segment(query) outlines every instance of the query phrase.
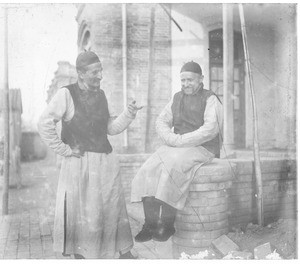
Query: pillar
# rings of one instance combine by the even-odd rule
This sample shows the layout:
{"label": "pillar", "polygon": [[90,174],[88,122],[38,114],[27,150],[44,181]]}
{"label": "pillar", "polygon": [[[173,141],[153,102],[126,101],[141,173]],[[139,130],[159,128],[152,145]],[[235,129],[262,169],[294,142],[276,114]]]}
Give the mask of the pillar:
{"label": "pillar", "polygon": [[227,153],[234,148],[234,132],[233,103],[233,99],[234,77],[234,43],[233,20],[233,5],[224,3],[223,6],[223,85],[224,103],[223,107],[224,111],[224,128],[223,143]]}

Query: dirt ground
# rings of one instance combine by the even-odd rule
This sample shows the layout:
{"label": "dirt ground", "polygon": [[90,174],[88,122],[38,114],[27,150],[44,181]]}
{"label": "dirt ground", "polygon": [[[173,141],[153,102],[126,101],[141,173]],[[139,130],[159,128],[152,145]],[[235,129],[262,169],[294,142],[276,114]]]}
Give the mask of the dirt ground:
{"label": "dirt ground", "polygon": [[[34,163],[22,163],[23,185],[21,189],[13,188],[10,189],[10,204],[9,208],[10,214],[20,213],[26,210],[43,207],[48,208],[49,214],[54,211],[58,172],[56,167],[53,164],[46,161],[41,161]],[[273,252],[276,248],[276,251],[282,259],[298,259],[297,220],[293,219],[279,219],[279,220],[263,227],[251,223],[246,226],[248,227],[234,229],[234,231],[227,234],[228,237],[238,245],[241,251],[251,252],[253,254],[255,247],[270,242]],[[216,259],[220,259],[223,257],[218,255],[215,249],[211,251],[217,254],[212,256],[203,258]],[[196,259],[202,259],[201,254]]]}
{"label": "dirt ground", "polygon": [[[279,219],[279,220],[263,227],[250,223],[243,229],[234,229],[234,232],[229,232],[226,236],[239,246],[239,252],[243,252],[248,254],[251,253],[249,259],[254,259],[254,248],[269,242],[271,247],[271,252],[265,259],[298,259],[297,223],[296,219]],[[189,255],[184,252],[181,255],[181,259],[246,259],[244,258],[240,258],[241,254],[230,253],[225,257],[212,246],[208,250],[197,253],[199,254]]]}
{"label": "dirt ground", "polygon": [[294,219],[279,219],[279,220],[268,225],[263,227],[251,223],[243,230],[237,230],[226,235],[235,242],[239,246],[241,251],[249,251],[253,253],[254,248],[265,243],[270,242],[273,252],[276,248],[276,252],[284,259],[293,259],[297,258],[297,221]]}

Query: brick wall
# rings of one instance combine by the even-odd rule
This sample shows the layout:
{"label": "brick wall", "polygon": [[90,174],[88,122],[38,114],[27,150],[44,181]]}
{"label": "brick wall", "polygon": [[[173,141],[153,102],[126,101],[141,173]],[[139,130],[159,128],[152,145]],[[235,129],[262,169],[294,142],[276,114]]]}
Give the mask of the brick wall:
{"label": "brick wall", "polygon": [[[286,160],[288,159],[265,158],[261,158],[261,165],[263,185],[263,195],[264,219],[266,223],[273,221],[274,219],[285,218],[296,218],[297,210],[297,192],[296,165],[296,161]],[[257,221],[256,196],[255,185],[254,162],[249,160],[236,159],[238,160],[229,160],[237,164],[237,165],[232,186],[229,192],[230,211],[229,220],[230,225],[233,226],[238,224],[243,225],[251,222],[256,223]]]}
{"label": "brick wall", "polygon": [[[261,164],[263,183],[264,211],[264,219],[266,224],[271,222],[280,218],[296,218],[297,214],[297,198],[296,161],[276,158],[261,158]],[[246,159],[233,159],[228,161],[237,165],[234,171],[234,176],[232,186],[228,191],[229,199],[229,226],[244,226],[251,222],[257,224],[257,216],[255,190],[255,184],[254,165],[252,160]],[[121,168],[122,183],[125,190],[126,201],[129,202],[130,198],[131,183],[133,178],[139,169],[149,156],[149,154],[135,154],[133,155],[119,155]]]}
{"label": "brick wall", "polygon": [[[160,142],[157,137],[155,130],[155,121],[160,112],[170,99],[172,94],[171,81],[171,56],[170,33],[171,27],[169,19],[162,9],[157,5],[149,4],[130,4],[127,9],[128,23],[128,77],[129,101],[131,95],[135,96],[138,102],[145,106],[140,113],[137,121],[130,127],[128,132],[129,136],[129,144],[133,146],[138,146],[138,150],[151,152],[156,149]],[[151,7],[155,7],[154,17],[153,62],[153,70],[151,74],[153,86],[149,87],[149,67],[151,11]]]}
{"label": "brick wall", "polygon": [[[128,102],[135,99],[139,105],[144,105],[144,107],[139,113],[136,119],[128,129],[128,143],[129,147],[125,151],[133,153],[142,152],[146,151],[150,152],[154,151],[160,142],[155,132],[155,122],[156,118],[163,108],[171,98],[171,69],[170,20],[161,8],[155,4],[126,4],[127,58],[127,98]],[[117,115],[124,109],[123,101],[122,34],[122,4],[86,4],[80,7],[77,19],[81,29],[83,24],[85,24],[90,33],[91,49],[99,55],[103,65],[103,79],[101,84],[106,94],[110,105]],[[153,84],[148,90],[149,76],[149,56],[150,34],[150,23],[151,7],[155,7],[153,70],[151,74],[153,78]],[[124,139],[124,135],[118,135],[110,139],[113,146],[116,151],[120,152],[124,151],[123,145]],[[149,128],[147,130],[147,120]],[[81,35],[78,39],[82,39]]]}
{"label": "brick wall", "polygon": [[126,202],[130,202],[131,183],[138,170],[147,159],[150,155],[148,154],[120,154],[122,155],[118,155],[120,163],[120,172],[122,181],[122,185],[124,189]]}

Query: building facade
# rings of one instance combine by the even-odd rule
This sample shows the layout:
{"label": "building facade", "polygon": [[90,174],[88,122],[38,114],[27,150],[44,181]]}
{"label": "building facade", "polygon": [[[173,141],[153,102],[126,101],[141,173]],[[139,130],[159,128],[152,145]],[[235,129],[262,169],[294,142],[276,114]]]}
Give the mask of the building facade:
{"label": "building facade", "polygon": [[[224,131],[224,140],[231,139],[235,149],[252,148],[253,136],[253,119],[251,97],[246,69],[239,10],[239,4],[172,4],[172,15],[174,19],[180,26],[182,31],[172,22],[172,74],[173,86],[176,90],[180,89],[179,84],[175,78],[183,60],[194,59],[204,68],[204,80],[205,86],[217,93],[223,101],[223,107],[229,109],[224,117],[226,124],[231,123],[230,129]],[[293,153],[296,148],[296,116],[297,60],[296,4],[243,4],[245,23],[251,68],[257,108],[259,144],[262,150],[281,150]],[[225,81],[223,74],[224,69],[225,55],[232,58],[232,85],[228,89],[231,96],[225,103],[223,96],[226,91],[223,81]],[[226,26],[228,36],[231,32],[233,44],[224,42],[223,32]],[[232,50],[226,49],[225,44],[232,46]]]}
{"label": "building facade", "polygon": [[155,131],[155,119],[171,97],[172,92],[171,85],[171,21],[164,11],[151,4],[80,4],[78,8],[77,20],[79,25],[78,38],[78,46],[79,52],[83,50],[92,50],[98,54],[103,64],[103,79],[100,85],[106,94],[109,103],[114,113],[119,114],[129,102],[135,100],[137,104],[143,106],[136,119],[125,132],[110,139],[114,148],[121,152],[153,152],[160,143]]}
{"label": "building facade", "polygon": [[[224,112],[224,148],[233,149],[251,149],[253,144],[253,117],[251,97],[245,59],[238,4],[202,4],[174,4],[170,5],[154,4],[79,4],[77,17],[78,27],[78,52],[85,50],[93,50],[100,56],[104,68],[102,86],[114,113],[119,114],[130,101],[135,100],[144,107],[127,131],[111,139],[113,146],[121,153],[134,153],[153,152],[161,143],[155,132],[155,119],[174,93],[180,90],[179,72],[182,65],[187,61],[194,60],[202,66],[204,77],[204,87],[215,92],[223,102]],[[297,84],[296,33],[296,6],[292,4],[243,4],[252,75],[257,107],[259,143],[261,150],[278,150],[295,154],[296,146],[296,88]]]}

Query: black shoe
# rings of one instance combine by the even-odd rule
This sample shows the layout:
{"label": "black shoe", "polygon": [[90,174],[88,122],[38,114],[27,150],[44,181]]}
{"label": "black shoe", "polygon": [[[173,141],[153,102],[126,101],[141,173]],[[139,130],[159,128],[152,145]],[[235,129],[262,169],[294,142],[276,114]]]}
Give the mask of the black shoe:
{"label": "black shoe", "polygon": [[174,236],[175,231],[176,231],[174,227],[173,226],[169,227],[168,226],[161,224],[163,225],[159,225],[157,229],[154,231],[152,236],[153,240],[161,242],[167,241],[173,234]]}
{"label": "black shoe", "polygon": [[154,240],[164,242],[162,241],[167,241],[175,232],[174,224],[177,210],[173,207],[163,202],[160,203],[162,203],[161,210],[161,215],[158,220],[157,223],[156,228],[154,231],[152,236]]}
{"label": "black shoe", "polygon": [[74,258],[77,259],[85,259],[84,256],[83,256],[80,254],[74,254]]}
{"label": "black shoe", "polygon": [[130,251],[126,252],[126,253],[119,256],[119,259],[137,259],[137,257],[133,256],[131,252]]}
{"label": "black shoe", "polygon": [[148,241],[152,239],[152,235],[153,231],[151,227],[145,223],[143,226],[142,230],[135,236],[135,241],[138,242],[144,242]]}

